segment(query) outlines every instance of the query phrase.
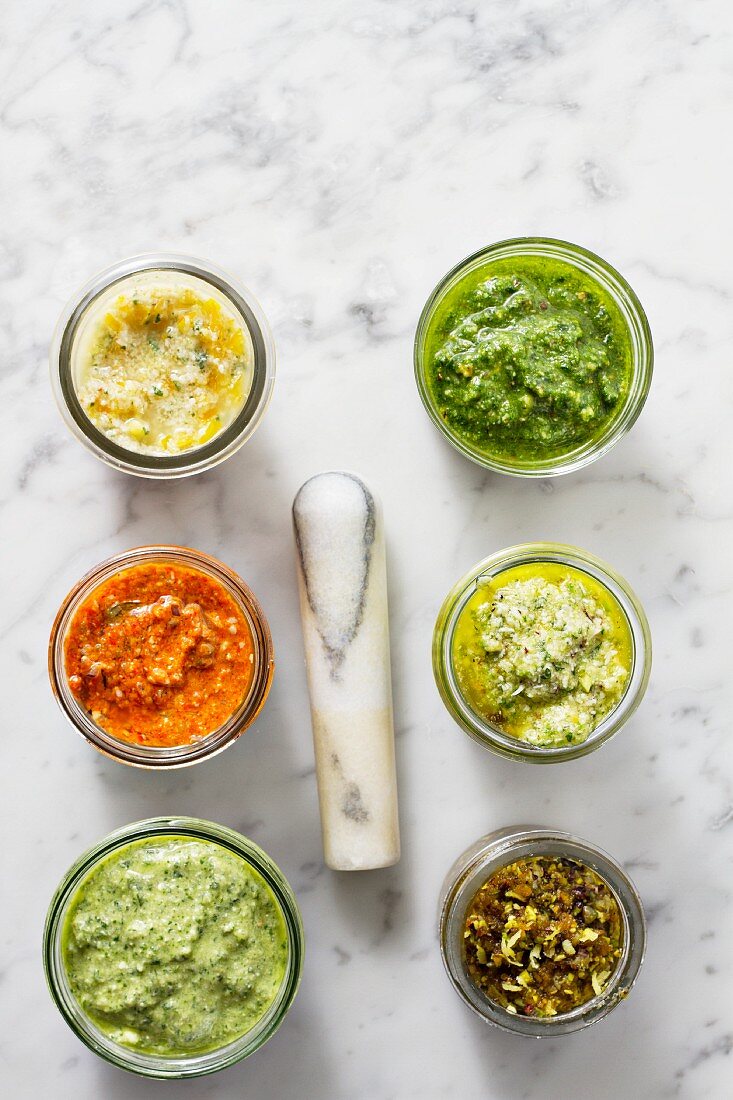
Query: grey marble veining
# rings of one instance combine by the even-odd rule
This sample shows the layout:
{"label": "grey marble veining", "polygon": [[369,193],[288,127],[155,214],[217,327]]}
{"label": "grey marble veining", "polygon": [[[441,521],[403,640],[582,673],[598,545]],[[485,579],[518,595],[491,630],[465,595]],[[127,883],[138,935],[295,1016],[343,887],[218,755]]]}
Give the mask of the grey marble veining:
{"label": "grey marble veining", "polygon": [[[314,631],[319,641],[329,681],[337,683],[350,648],[363,624],[373,566],[373,550],[377,525],[377,505],[369,489],[357,476],[343,472],[329,471],[310,478],[298,491],[293,506],[293,520],[297,559],[302,580],[305,604],[313,618]],[[338,584],[339,576],[343,577],[344,585],[334,601],[334,583]],[[307,507],[315,488],[318,508]],[[345,538],[343,529],[345,520],[349,524]],[[338,495],[333,502],[333,484]]]}
{"label": "grey marble veining", "polygon": [[[732,960],[733,771],[730,744],[731,379],[730,200],[731,10],[723,0],[494,0],[340,0],[251,2],[7,0],[0,16],[0,183],[4,199],[0,243],[1,526],[3,562],[2,660],[4,735],[1,1077],[8,1096],[145,1100],[161,1089],[108,1068],[83,1048],[60,1020],[45,990],[38,951],[46,906],[58,879],[79,852],[115,826],[154,813],[181,812],[213,817],[252,836],[282,865],[302,904],[309,945],[302,988],[285,1028],[250,1061],[208,1081],[170,1086],[180,1097],[253,1098],[568,1100],[617,1098],[726,1100],[733,1051]],[[647,407],[632,433],[603,461],[566,478],[529,485],[486,474],[444,445],[424,414],[412,378],[411,343],[419,311],[436,281],[461,257],[491,241],[530,232],[565,237],[602,253],[628,277],[647,309],[656,341],[656,374]],[[156,486],[109,472],[68,435],[52,402],[45,355],[65,299],[95,271],[130,253],[163,247],[211,258],[254,289],[272,322],[280,361],[275,396],[261,428],[241,452],[217,471],[180,483]],[[263,603],[273,629],[277,666],[272,694],[257,724],[230,752],[192,770],[160,776],[127,769],[99,757],[64,724],[47,687],[45,647],[54,612],[70,585],[103,556],[151,540],[181,542],[217,554],[242,574]],[[565,766],[537,770],[491,757],[451,725],[432,683],[429,638],[445,591],[472,563],[504,545],[537,538],[574,542],[612,562],[642,597],[655,635],[655,662],[648,696],[627,729],[595,755]],[[490,1031],[464,1011],[442,972],[434,930],[441,878],[457,853],[484,831],[530,818],[574,831],[606,848],[630,868],[651,916],[648,958],[631,999],[597,1028],[561,1042],[532,1044]],[[292,496],[309,475],[328,468],[357,469],[382,497],[388,526],[393,679],[404,853],[397,867],[344,881],[323,868],[290,522]]]}
{"label": "grey marble veining", "polygon": [[312,725],[324,853],[327,866],[336,871],[360,871],[380,869],[396,864],[400,856],[400,842],[391,673],[385,523],[382,508],[369,487],[356,474],[342,471],[325,471],[306,480],[292,503],[302,627]]}

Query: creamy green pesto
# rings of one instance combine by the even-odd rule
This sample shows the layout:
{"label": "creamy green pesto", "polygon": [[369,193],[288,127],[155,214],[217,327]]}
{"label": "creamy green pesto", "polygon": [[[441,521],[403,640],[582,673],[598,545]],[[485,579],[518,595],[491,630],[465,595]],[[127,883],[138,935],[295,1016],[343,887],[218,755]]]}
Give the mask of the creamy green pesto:
{"label": "creamy green pesto", "polygon": [[619,307],[595,278],[558,257],[520,256],[489,260],[463,276],[439,298],[429,321],[424,346],[426,379],[433,403],[448,431],[480,453],[505,461],[531,462],[557,458],[602,435],[622,410],[630,388],[632,356],[630,333]]}
{"label": "creamy green pesto", "polygon": [[200,1053],[222,1047],[250,1030],[271,1006],[283,982],[288,952],[286,930],[280,906],[262,876],[240,856],[212,841],[169,835],[135,841],[112,852],[86,876],[74,896],[66,919],[62,944],[63,959],[71,990],[84,1013],[112,1040],[145,1053],[174,1057]]}
{"label": "creamy green pesto", "polygon": [[597,580],[573,568],[552,563],[536,563],[512,568],[479,585],[461,613],[454,636],[453,665],[461,691],[471,708],[491,725],[536,747],[556,747],[583,742],[622,699],[631,676],[632,648],[630,630],[619,603]]}

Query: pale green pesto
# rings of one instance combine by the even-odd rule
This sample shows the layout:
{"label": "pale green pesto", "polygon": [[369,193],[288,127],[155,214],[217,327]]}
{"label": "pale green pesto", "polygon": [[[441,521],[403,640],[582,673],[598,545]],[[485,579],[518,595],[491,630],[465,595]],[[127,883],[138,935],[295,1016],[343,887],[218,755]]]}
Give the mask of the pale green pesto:
{"label": "pale green pesto", "polygon": [[274,1001],[284,978],[288,948],[282,911],[266,882],[243,858],[217,843],[183,836],[160,836],[134,842],[113,852],[89,873],[74,896],[64,929],[63,958],[71,989],[81,1008],[110,1039],[142,1052],[166,1056],[185,1056],[219,1048],[250,1031]]}

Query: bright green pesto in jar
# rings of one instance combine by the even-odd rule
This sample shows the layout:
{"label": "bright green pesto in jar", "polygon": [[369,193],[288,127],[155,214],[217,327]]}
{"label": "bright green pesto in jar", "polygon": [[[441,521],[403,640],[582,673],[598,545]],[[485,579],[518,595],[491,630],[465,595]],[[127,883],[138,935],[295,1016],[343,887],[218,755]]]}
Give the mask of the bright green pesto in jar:
{"label": "bright green pesto in jar", "polygon": [[631,385],[633,353],[629,331],[618,305],[594,277],[560,258],[534,255],[517,255],[488,261],[468,272],[438,301],[428,323],[425,344],[426,380],[433,402],[448,431],[474,449],[500,460],[538,461],[559,457],[601,436],[623,409]]}
{"label": "bright green pesto in jar", "polygon": [[286,930],[281,908],[261,875],[243,858],[218,843],[176,835],[163,835],[130,843],[112,852],[86,876],[73,897],[63,931],[62,954],[71,990],[83,1011],[111,1040],[145,1053],[173,1057],[196,1054],[220,1048],[251,1030],[273,1004],[283,982],[288,954]]}

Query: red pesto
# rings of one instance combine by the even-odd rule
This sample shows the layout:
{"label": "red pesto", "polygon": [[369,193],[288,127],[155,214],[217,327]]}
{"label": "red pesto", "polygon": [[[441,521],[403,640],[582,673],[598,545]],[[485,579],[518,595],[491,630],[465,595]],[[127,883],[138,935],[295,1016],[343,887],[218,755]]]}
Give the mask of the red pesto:
{"label": "red pesto", "polygon": [[254,674],[254,644],[249,624],[237,602],[221,583],[203,572],[170,563],[135,565],[102,582],[78,608],[67,634],[64,647],[66,676],[74,696],[101,728],[122,741],[153,746],[177,746],[200,741],[223,725],[245,699]]}

